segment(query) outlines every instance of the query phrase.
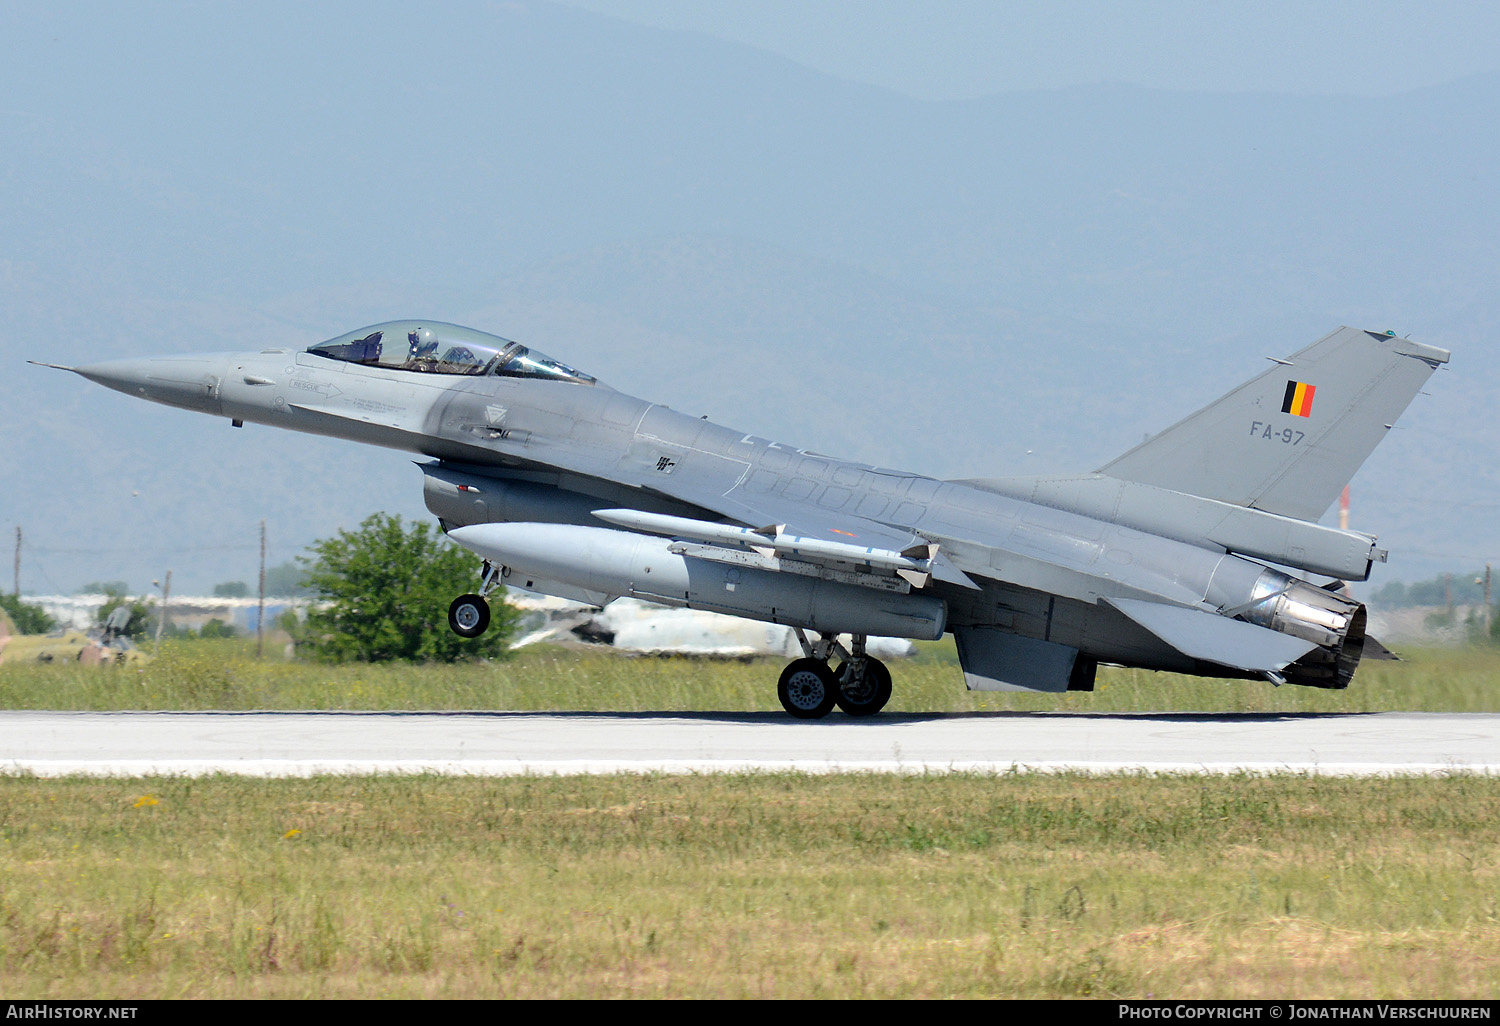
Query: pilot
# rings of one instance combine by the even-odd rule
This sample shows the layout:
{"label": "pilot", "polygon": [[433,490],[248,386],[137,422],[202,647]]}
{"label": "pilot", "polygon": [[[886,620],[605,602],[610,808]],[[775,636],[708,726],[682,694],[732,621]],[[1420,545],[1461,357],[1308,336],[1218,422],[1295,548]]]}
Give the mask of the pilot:
{"label": "pilot", "polygon": [[433,339],[423,342],[421,329],[413,329],[408,334],[409,350],[406,364],[407,368],[426,370],[431,368],[438,345],[437,340]]}

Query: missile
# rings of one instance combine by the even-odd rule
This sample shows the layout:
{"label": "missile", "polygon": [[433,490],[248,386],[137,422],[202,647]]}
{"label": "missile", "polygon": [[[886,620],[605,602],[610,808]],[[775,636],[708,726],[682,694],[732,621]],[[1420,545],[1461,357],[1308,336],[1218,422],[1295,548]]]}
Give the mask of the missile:
{"label": "missile", "polygon": [[629,596],[669,606],[701,609],[828,633],[847,633],[938,640],[946,626],[946,604],[936,596],[880,591],[828,579],[734,564],[675,550],[672,539],[634,532],[566,524],[521,522],[477,524],[449,531],[452,540],[507,570],[509,583],[544,591],[552,584],[612,596]]}
{"label": "missile", "polygon": [[632,530],[671,537],[677,537],[718,544],[742,545],[769,555],[773,553],[772,543],[782,529],[781,525],[771,525],[757,529],[749,528],[622,508],[592,511],[595,518]]}
{"label": "missile", "polygon": [[832,561],[893,572],[917,587],[924,587],[930,578],[938,546],[921,541],[900,551],[861,546],[850,543],[788,535],[781,524],[754,529],[627,509],[594,510],[594,517],[630,530],[712,543],[744,546],[765,556],[777,555],[812,561]]}

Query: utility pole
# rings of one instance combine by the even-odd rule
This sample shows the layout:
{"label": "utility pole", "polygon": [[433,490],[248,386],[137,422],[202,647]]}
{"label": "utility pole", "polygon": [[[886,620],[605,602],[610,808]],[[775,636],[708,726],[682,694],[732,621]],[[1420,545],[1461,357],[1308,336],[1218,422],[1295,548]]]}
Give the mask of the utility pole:
{"label": "utility pole", "polygon": [[158,651],[166,617],[170,592],[171,570],[169,569],[166,573],[163,585],[163,598],[155,638],[155,647]]}
{"label": "utility pole", "polygon": [[1484,600],[1485,622],[1486,632],[1490,628],[1492,613],[1492,593],[1491,589],[1492,573],[1492,566],[1487,562],[1483,581],[1484,591]]}
{"label": "utility pole", "polygon": [[20,568],[21,562],[22,528],[18,525],[16,528],[16,536],[14,560],[14,580],[13,591],[15,596],[19,599],[20,591]]}
{"label": "utility pole", "polygon": [[266,523],[263,517],[260,522],[260,551],[257,628],[257,646],[256,653],[258,661],[262,656],[266,575]]}

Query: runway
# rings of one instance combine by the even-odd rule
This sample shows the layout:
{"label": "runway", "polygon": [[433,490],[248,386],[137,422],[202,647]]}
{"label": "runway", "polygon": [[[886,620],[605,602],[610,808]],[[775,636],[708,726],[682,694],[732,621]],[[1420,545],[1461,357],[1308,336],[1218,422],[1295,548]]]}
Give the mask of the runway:
{"label": "runway", "polygon": [[227,773],[254,776],[431,772],[469,775],[764,772],[1030,772],[1291,773],[1365,776],[1500,772],[1500,714],[1083,714],[1035,713],[885,715],[862,721],[835,716],[819,721],[795,721],[779,713],[630,714],[269,712],[103,713],[0,711],[0,772],[54,776],[76,774],[115,776]]}

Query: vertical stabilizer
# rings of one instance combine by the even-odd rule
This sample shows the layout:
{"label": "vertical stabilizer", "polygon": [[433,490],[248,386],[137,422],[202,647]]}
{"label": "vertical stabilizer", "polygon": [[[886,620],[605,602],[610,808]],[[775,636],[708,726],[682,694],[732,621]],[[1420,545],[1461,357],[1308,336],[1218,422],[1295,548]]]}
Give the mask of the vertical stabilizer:
{"label": "vertical stabilizer", "polygon": [[1310,521],[1320,518],[1437,367],[1449,361],[1449,352],[1389,334],[1342,327],[1295,354],[1250,381],[1104,466],[1100,472],[1112,476]]}

